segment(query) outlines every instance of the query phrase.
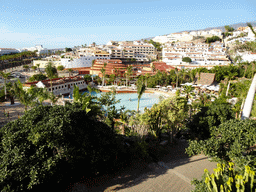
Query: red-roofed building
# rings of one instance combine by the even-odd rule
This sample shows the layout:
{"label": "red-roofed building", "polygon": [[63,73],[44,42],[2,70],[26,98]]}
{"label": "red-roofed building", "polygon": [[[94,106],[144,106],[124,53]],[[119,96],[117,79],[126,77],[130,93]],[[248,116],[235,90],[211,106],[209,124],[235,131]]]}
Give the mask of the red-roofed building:
{"label": "red-roofed building", "polygon": [[[83,90],[87,88],[87,84],[85,83],[84,78],[77,76],[73,76],[75,77],[70,77],[58,78],[52,79],[52,92],[56,95],[60,95],[60,94],[64,95],[65,94],[69,94],[73,92],[73,89],[74,85],[78,86],[79,88],[79,90]],[[26,89],[34,85],[35,86],[39,88],[45,88],[49,91],[51,91],[51,81],[49,80],[42,80],[44,81],[27,82],[22,86]]]}

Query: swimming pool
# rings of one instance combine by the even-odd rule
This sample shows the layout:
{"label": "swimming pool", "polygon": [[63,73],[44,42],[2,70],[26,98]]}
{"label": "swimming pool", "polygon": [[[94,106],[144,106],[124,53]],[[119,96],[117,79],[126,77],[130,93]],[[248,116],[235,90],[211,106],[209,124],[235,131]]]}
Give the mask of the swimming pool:
{"label": "swimming pool", "polygon": [[[137,93],[119,93],[115,95],[117,101],[118,100],[120,99],[120,103],[118,103],[115,105],[117,109],[119,109],[123,106],[124,106],[126,111],[127,109],[132,110],[137,110],[138,98]],[[141,98],[140,101],[140,105],[139,107],[141,112],[143,113],[145,107],[150,108],[154,105],[152,104],[158,103],[159,101],[159,96],[161,95],[150,93],[144,93]],[[103,92],[98,93],[94,92],[92,92],[92,95],[99,97]]]}

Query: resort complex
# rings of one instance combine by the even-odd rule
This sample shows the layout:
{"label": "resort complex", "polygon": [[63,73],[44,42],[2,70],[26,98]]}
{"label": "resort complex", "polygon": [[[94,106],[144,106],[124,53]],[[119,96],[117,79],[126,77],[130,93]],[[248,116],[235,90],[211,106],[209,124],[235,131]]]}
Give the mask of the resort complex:
{"label": "resort complex", "polygon": [[10,48],[0,48],[0,174],[0,191],[126,191],[159,191],[182,192],[193,191],[197,192],[208,191],[220,192],[229,191],[255,191],[256,187],[255,173],[256,119],[255,93],[256,89],[256,29],[249,22],[245,26],[234,27],[226,25],[223,30],[219,29],[184,31],[145,39],[129,41],[109,41],[105,44],[97,45],[94,41],[93,44],[62,48],[48,49],[39,44],[34,47],[18,49]]}

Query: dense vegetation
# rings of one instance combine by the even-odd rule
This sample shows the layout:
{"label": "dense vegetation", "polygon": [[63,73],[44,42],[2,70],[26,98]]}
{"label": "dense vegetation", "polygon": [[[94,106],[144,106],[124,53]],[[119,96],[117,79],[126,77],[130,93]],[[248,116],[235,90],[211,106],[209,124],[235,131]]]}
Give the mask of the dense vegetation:
{"label": "dense vegetation", "polygon": [[[158,71],[154,76],[147,75],[138,77],[137,82],[138,95],[142,94],[145,87],[154,87],[158,85],[171,85],[175,86],[185,82],[191,82],[198,73],[216,73],[216,81],[220,82],[220,87],[219,97],[212,102],[213,96],[199,93],[199,97],[189,104],[189,99],[195,96],[192,86],[185,86],[182,92],[185,96],[181,97],[178,90],[176,97],[161,100],[150,109],[145,109],[143,113],[125,110],[126,108],[116,109],[115,104],[119,102],[115,97],[115,91],[103,94],[98,98],[92,96],[93,87],[88,86],[88,93],[82,95],[76,86],[73,94],[74,100],[73,104],[68,103],[64,106],[42,106],[43,102],[49,97],[53,104],[58,98],[45,90],[32,87],[27,91],[23,90],[20,82],[10,83],[6,85],[8,97],[16,98],[27,107],[38,106],[27,111],[21,118],[6,125],[0,130],[0,190],[17,191],[30,189],[34,190],[43,189],[50,185],[57,187],[59,191],[67,186],[71,182],[75,182],[83,176],[93,176],[110,172],[134,159],[143,158],[157,161],[163,149],[159,144],[163,139],[163,134],[167,134],[169,142],[175,142],[175,137],[179,137],[181,130],[187,130],[190,141],[186,152],[191,155],[203,153],[218,162],[224,164],[225,170],[230,169],[228,162],[232,161],[234,165],[234,175],[245,174],[247,164],[253,171],[255,167],[255,153],[251,148],[256,142],[256,124],[254,120],[240,121],[239,116],[242,101],[246,96],[251,80],[242,77],[252,78],[254,74],[254,63],[249,63],[222,67],[216,66],[210,70],[200,68],[189,71],[183,70],[172,70],[168,73]],[[204,182],[208,177],[206,172],[202,180],[193,181],[199,191],[219,184],[216,179],[209,180],[209,184]],[[52,79],[57,70],[49,64],[48,69],[48,77]],[[238,97],[239,101],[234,105],[226,101],[233,96]],[[221,185],[225,188],[229,186],[225,175]],[[131,80],[129,72],[122,81],[126,83]],[[86,75],[85,80],[89,82],[92,80],[90,75]],[[0,94],[4,97],[3,88]],[[230,82],[229,91],[227,88]],[[124,136],[119,135],[123,132]]]}

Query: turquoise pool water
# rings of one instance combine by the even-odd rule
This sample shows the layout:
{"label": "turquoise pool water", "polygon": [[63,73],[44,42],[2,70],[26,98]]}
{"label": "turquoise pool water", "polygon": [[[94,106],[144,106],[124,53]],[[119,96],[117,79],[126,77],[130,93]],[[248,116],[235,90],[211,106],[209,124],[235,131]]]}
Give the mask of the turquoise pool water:
{"label": "turquoise pool water", "polygon": [[[116,100],[122,99],[120,101],[120,102],[115,105],[117,109],[120,109],[122,105],[123,106],[124,106],[127,111],[127,109],[132,110],[137,110],[138,98],[137,93],[120,93],[116,94]],[[145,93],[142,96],[141,100],[140,98],[140,107],[139,107],[141,112],[144,112],[144,108],[147,107],[147,108],[151,108],[153,105],[154,104],[159,102],[159,96],[161,95],[150,93]],[[103,92],[98,93],[92,92],[92,95],[99,97]]]}

